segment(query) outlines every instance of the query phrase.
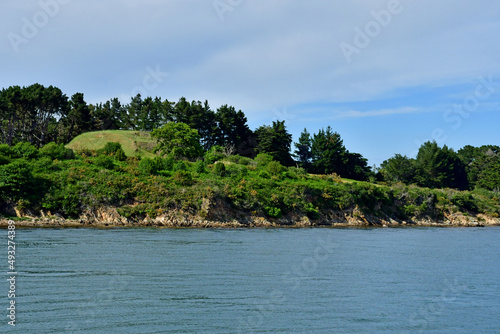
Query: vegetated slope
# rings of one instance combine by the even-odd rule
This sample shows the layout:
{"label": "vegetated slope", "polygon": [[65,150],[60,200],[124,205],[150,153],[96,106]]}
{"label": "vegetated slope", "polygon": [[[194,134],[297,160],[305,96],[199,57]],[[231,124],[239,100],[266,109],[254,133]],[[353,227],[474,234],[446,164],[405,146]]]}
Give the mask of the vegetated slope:
{"label": "vegetated slope", "polygon": [[152,157],[155,155],[153,151],[157,141],[151,137],[149,132],[145,132],[132,130],[106,130],[104,131],[100,131],[88,132],[81,134],[73,139],[66,147],[76,151],[84,149],[95,150],[102,149],[107,142],[116,142],[120,143],[124,151],[127,156],[135,156],[139,155],[143,157]]}
{"label": "vegetated slope", "polygon": [[[134,156],[121,161],[114,155],[105,155],[103,151],[90,156],[85,154],[59,159],[51,158],[53,152],[45,149],[39,151],[37,159],[13,158],[11,162],[0,167],[8,186],[0,189],[0,198],[6,201],[0,206],[0,226],[7,224],[1,215],[24,217],[34,217],[24,226],[62,226],[66,224],[102,226],[236,227],[267,226],[387,226],[414,225],[471,226],[500,224],[500,204],[497,193],[489,190],[460,191],[452,189],[433,189],[401,184],[388,185],[342,179],[336,175],[310,175],[301,168],[282,166],[266,154],[260,154],[254,159],[238,156],[224,156],[211,153],[205,155],[205,160],[194,162],[159,157],[138,159]],[[71,222],[60,217],[77,219]]]}

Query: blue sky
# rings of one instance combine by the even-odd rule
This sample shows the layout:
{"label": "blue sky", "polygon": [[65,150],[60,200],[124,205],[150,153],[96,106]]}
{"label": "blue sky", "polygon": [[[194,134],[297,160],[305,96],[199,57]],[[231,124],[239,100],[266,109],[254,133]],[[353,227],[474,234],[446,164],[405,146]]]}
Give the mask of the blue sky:
{"label": "blue sky", "polygon": [[500,29],[500,2],[492,0],[460,1],[401,0],[303,1],[277,0],[105,0],[61,0],[19,1],[8,0],[0,2],[0,87],[38,83],[58,86],[69,96],[77,92],[83,92],[88,103],[97,103],[118,96],[124,103],[137,92],[176,101],[183,95],[190,100],[208,100],[213,109],[227,103],[245,112],[252,129],[282,118],[296,140],[305,126],[312,133],[329,125],[341,135],[347,148],[368,158],[370,165],[378,164],[397,153],[413,156],[422,142],[434,139],[457,150],[465,145],[500,144],[500,44],[498,40]]}

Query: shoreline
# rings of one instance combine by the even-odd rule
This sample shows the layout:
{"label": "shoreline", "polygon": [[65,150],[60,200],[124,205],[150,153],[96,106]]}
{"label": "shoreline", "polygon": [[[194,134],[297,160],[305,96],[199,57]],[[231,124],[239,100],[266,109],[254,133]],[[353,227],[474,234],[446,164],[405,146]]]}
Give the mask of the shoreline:
{"label": "shoreline", "polygon": [[96,228],[100,229],[119,228],[234,228],[242,229],[261,228],[362,228],[373,227],[377,228],[434,227],[479,227],[500,226],[500,218],[478,215],[473,217],[460,214],[454,214],[441,221],[437,221],[429,219],[411,220],[398,220],[390,218],[381,219],[377,217],[355,216],[336,212],[336,217],[330,217],[326,219],[310,220],[307,216],[297,217],[289,217],[278,219],[268,219],[261,217],[253,217],[241,219],[225,220],[209,220],[199,217],[181,216],[177,215],[168,217],[147,218],[140,220],[132,220],[122,217],[113,219],[101,217],[81,217],[77,219],[67,219],[55,216],[35,217],[0,218],[0,228],[7,228],[9,220],[14,220],[17,228]]}

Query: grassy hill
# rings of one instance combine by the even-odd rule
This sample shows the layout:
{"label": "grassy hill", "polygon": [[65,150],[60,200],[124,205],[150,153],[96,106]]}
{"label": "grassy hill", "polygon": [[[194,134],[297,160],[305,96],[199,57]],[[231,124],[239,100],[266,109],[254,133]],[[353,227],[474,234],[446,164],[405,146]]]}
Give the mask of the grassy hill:
{"label": "grassy hill", "polygon": [[107,142],[116,142],[120,143],[127,156],[134,156],[139,155],[143,157],[153,157],[154,155],[153,149],[156,145],[156,140],[150,137],[151,133],[131,130],[108,130],[104,131],[97,131],[84,133],[74,138],[66,147],[76,151],[84,149],[97,150],[103,148]]}

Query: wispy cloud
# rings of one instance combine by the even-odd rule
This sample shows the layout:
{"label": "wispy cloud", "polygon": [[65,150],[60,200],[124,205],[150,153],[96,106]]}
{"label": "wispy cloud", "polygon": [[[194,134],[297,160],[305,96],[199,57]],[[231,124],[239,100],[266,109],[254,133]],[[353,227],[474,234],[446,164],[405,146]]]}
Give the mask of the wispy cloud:
{"label": "wispy cloud", "polygon": [[354,110],[344,111],[339,112],[335,114],[334,119],[347,118],[360,118],[373,117],[386,116],[400,114],[411,114],[421,112],[423,112],[423,110],[419,108],[411,107],[403,107],[405,108],[389,109],[385,109],[365,111]]}

